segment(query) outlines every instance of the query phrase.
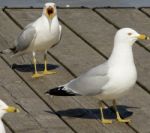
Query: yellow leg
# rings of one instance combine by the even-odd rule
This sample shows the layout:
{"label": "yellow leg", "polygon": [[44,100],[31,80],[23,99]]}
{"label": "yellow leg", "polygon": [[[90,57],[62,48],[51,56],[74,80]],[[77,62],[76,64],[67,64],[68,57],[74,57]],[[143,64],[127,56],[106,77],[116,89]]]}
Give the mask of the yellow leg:
{"label": "yellow leg", "polygon": [[104,124],[111,124],[112,122],[112,120],[106,119],[104,118],[103,111],[103,105],[101,101],[100,104],[100,108],[101,118],[101,122]]}
{"label": "yellow leg", "polygon": [[35,71],[33,75],[32,74],[32,78],[38,78],[44,75],[40,74],[37,72],[36,61],[35,57],[33,57],[33,62]]}
{"label": "yellow leg", "polygon": [[46,54],[45,52],[44,59],[44,69],[43,74],[46,75],[55,74],[57,72],[53,71],[48,71],[47,68],[47,61]]}
{"label": "yellow leg", "polygon": [[118,122],[127,123],[131,122],[131,120],[129,119],[123,119],[121,118],[116,106],[116,102],[117,101],[113,100],[113,105],[116,113],[117,119]]}

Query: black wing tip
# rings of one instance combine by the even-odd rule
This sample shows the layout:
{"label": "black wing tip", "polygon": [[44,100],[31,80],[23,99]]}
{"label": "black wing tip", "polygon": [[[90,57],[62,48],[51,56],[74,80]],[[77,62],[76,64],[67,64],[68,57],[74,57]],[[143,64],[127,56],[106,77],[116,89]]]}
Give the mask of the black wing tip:
{"label": "black wing tip", "polygon": [[75,96],[76,94],[69,92],[68,93],[65,89],[64,91],[64,86],[60,86],[62,87],[58,87],[48,90],[49,91],[45,92],[45,95],[49,95],[60,96]]}

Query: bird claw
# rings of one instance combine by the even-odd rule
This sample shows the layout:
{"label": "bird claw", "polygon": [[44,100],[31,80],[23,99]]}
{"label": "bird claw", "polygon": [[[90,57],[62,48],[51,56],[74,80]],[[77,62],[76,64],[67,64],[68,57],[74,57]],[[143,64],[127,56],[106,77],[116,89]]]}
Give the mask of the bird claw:
{"label": "bird claw", "polygon": [[46,75],[56,74],[56,72],[54,71],[49,71],[45,70],[44,69],[43,74]]}
{"label": "bird claw", "polygon": [[38,78],[43,76],[43,74],[36,73],[32,75],[32,78]]}
{"label": "bird claw", "polygon": [[102,124],[112,124],[112,120],[104,119],[101,120]]}
{"label": "bird claw", "polygon": [[123,123],[130,123],[131,121],[132,120],[128,119],[117,118],[117,121]]}

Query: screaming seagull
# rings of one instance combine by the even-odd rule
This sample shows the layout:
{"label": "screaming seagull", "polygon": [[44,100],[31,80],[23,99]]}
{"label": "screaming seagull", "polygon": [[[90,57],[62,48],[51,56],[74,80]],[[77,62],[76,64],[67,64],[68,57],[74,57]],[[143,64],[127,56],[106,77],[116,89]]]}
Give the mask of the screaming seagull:
{"label": "screaming seagull", "polygon": [[[58,20],[56,7],[55,3],[46,3],[43,10],[42,16],[36,20],[36,21],[26,26],[16,41],[17,42],[15,47],[1,51],[1,53],[11,53],[15,54],[12,56],[22,55],[31,52],[33,56],[33,62],[35,71],[32,77],[35,78],[37,78],[44,75],[57,73],[56,72],[47,70],[47,51],[48,49],[53,47],[57,44],[58,44],[61,38],[61,29],[62,31],[61,25],[60,25]],[[44,71],[42,74],[38,74],[36,65],[37,63],[35,56],[36,56],[36,52],[43,52],[43,51],[45,52],[44,57]]]}
{"label": "screaming seagull", "polygon": [[137,33],[136,31],[130,28],[123,28],[119,30],[118,30],[115,36],[114,41],[114,47],[111,55],[107,61],[91,69],[85,73],[78,77],[72,80],[64,85],[57,87],[46,92],[46,94],[60,96],[74,96],[78,95],[87,96],[96,96],[101,101],[100,104],[101,119],[102,123],[106,124],[108,123],[112,123],[112,120],[106,119],[104,118],[103,111],[103,107],[102,100],[111,100],[113,101],[113,105],[116,113],[117,119],[120,122],[130,122],[130,119],[123,119],[121,118],[116,106],[116,99],[124,95],[132,88],[135,83],[137,79],[137,73],[135,65],[133,56],[132,47],[136,40],[140,39],[142,40],[146,40],[150,39],[146,35]]}

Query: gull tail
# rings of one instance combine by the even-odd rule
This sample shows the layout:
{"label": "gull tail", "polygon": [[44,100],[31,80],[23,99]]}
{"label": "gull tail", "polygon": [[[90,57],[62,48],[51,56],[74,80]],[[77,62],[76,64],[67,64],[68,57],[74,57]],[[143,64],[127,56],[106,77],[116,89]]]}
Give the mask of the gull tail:
{"label": "gull tail", "polygon": [[76,96],[77,94],[66,90],[64,86],[59,86],[61,87],[58,87],[51,89],[44,93],[47,95],[51,95],[60,96]]}
{"label": "gull tail", "polygon": [[14,54],[18,51],[16,51],[16,47],[12,47],[14,48],[11,48],[0,51],[1,54],[10,54],[10,53]]}

